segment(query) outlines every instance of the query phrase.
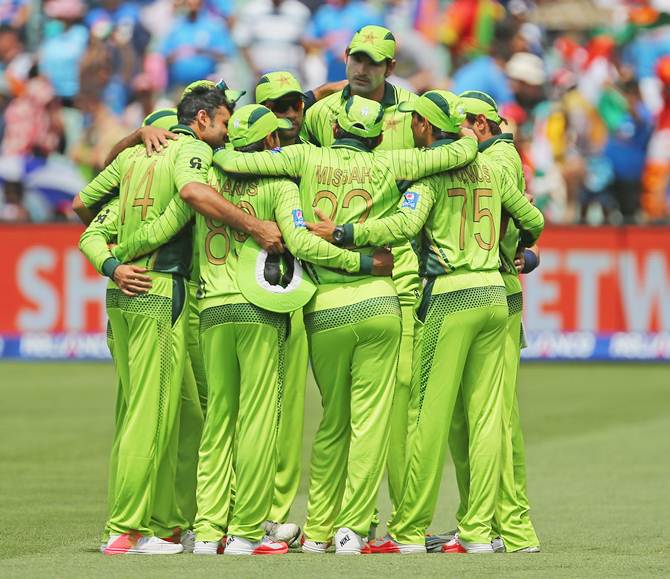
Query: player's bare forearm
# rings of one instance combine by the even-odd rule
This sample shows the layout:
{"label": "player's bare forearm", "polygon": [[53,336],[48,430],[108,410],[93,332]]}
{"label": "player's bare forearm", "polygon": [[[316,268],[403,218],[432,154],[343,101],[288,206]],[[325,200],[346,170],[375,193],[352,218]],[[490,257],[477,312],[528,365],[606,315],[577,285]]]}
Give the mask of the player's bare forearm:
{"label": "player's bare forearm", "polygon": [[96,214],[94,211],[85,206],[78,193],[73,200],[72,208],[82,222],[83,223],[88,226],[94,218]]}
{"label": "player's bare forearm", "polygon": [[181,188],[180,193],[181,198],[195,210],[208,217],[222,222],[234,229],[252,236],[266,250],[273,253],[283,253],[283,244],[281,240],[281,233],[274,223],[259,220],[228,201],[209,186],[201,183],[191,182]]}

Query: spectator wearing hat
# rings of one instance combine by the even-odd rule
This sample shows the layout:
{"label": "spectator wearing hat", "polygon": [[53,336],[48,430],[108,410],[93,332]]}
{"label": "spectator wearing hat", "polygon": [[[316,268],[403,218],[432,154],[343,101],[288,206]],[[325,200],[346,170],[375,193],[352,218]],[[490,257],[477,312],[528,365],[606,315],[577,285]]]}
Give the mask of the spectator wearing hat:
{"label": "spectator wearing hat", "polygon": [[88,31],[81,21],[85,10],[85,6],[82,0],[49,0],[45,5],[45,12],[48,17],[53,19],[58,23],[49,29],[50,34],[42,44],[39,55],[39,71],[52,83],[56,95],[61,98],[66,105],[72,105],[74,97],[79,93],[79,65],[87,46],[88,40]]}

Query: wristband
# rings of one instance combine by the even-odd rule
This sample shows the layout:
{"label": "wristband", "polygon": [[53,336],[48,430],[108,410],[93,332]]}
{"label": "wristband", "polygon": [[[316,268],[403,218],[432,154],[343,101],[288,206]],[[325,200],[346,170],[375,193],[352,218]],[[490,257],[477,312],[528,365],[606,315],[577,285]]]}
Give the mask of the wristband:
{"label": "wristband", "polygon": [[539,265],[539,261],[538,257],[532,250],[528,249],[524,249],[524,266],[521,273],[526,274],[530,273],[536,269]]}
{"label": "wristband", "polygon": [[117,267],[121,265],[121,262],[115,258],[111,257],[106,259],[102,266],[101,270],[104,275],[112,279],[115,271]]}

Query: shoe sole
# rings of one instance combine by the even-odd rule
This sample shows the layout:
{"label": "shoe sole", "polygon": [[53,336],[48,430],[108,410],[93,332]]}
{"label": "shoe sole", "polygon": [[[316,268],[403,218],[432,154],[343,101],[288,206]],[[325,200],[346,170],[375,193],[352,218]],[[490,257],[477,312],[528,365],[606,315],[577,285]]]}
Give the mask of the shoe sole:
{"label": "shoe sole", "polygon": [[147,555],[151,556],[160,555],[177,555],[182,553],[184,551],[175,551],[173,552],[167,551],[149,552],[145,551],[129,550],[125,550],[105,549],[104,554],[107,555]]}

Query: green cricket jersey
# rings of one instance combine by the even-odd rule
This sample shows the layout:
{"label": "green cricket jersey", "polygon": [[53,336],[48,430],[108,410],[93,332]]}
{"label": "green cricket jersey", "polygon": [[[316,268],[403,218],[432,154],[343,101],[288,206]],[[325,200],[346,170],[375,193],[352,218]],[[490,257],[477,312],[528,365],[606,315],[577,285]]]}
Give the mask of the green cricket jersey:
{"label": "green cricket jersey", "polygon": [[[522,193],[526,191],[526,184],[521,161],[513,141],[513,135],[509,133],[502,133],[480,144],[479,149],[486,158],[499,165],[502,170],[506,171],[510,179]],[[509,295],[522,292],[522,287],[514,261],[520,238],[518,229],[513,220],[509,220],[507,226],[505,235],[500,242],[500,257],[502,265],[502,274]]]}
{"label": "green cricket jersey", "polygon": [[[246,302],[238,288],[236,279],[238,255],[247,236],[223,224],[193,211],[180,197],[176,196],[166,209],[162,216],[120,244],[113,252],[118,259],[148,252],[172,237],[179,231],[195,216],[196,220],[195,238],[195,250],[199,255],[199,298],[205,300],[200,305],[200,309],[226,303]],[[234,179],[213,167],[209,176],[209,184],[219,191],[227,200],[261,220],[276,221],[288,250],[296,257],[323,267],[331,267],[354,273],[361,272],[372,273],[372,258],[337,247],[310,233],[305,227],[297,186],[291,180],[270,178]]]}
{"label": "green cricket jersey", "polygon": [[[498,245],[502,205],[523,228],[522,236],[531,241],[538,237],[544,226],[543,216],[521,193],[505,172],[479,153],[469,166],[457,170],[425,178],[413,185],[405,194],[397,211],[384,219],[360,224],[345,225],[345,239],[362,246],[383,244],[406,237],[412,238],[422,232],[421,263],[421,275],[426,277],[465,272],[497,272],[499,267]],[[449,141],[441,141],[433,144],[433,150],[441,150]],[[483,278],[482,285],[490,285]]]}
{"label": "green cricket jersey", "polygon": [[[170,142],[162,151],[148,156],[144,144],[126,149],[87,186],[80,194],[83,203],[89,208],[110,191],[119,191],[118,240],[120,244],[135,231],[158,218],[181,188],[191,182],[207,183],[207,173],[212,159],[212,150],[205,142],[198,140],[188,127],[179,127],[179,139]],[[176,273],[189,276],[192,251],[192,238],[190,228],[185,228],[163,245],[132,262],[149,270],[168,273]]]}
{"label": "green cricket jersey", "polygon": [[[402,102],[411,102],[419,98],[415,94],[386,82],[384,95],[381,102],[384,111],[383,124],[383,141],[374,151],[401,149],[410,149],[415,147],[411,126],[411,114],[400,112],[397,106]],[[333,123],[351,95],[349,85],[342,90],[317,102],[306,111],[302,134],[303,139],[323,147],[331,146],[334,140]],[[401,242],[393,247],[394,264],[392,277],[402,304],[412,305],[420,294],[421,282],[419,277],[417,257],[409,242]]]}
{"label": "green cricket jersey", "polygon": [[[411,102],[419,98],[415,94],[386,82],[384,95],[380,104],[384,110],[383,125],[383,141],[376,150],[389,150],[413,148],[414,142],[411,127],[411,114],[403,113],[398,110],[398,105],[402,102]],[[318,101],[306,111],[301,135],[305,140],[318,146],[325,147],[331,146],[334,141],[333,126],[339,113],[351,96],[351,88],[347,85],[344,89]]]}
{"label": "green cricket jersey", "polygon": [[[292,145],[279,150],[256,153],[242,153],[216,152],[213,162],[227,172],[257,175],[279,175],[296,178],[300,177],[300,192],[306,220],[316,222],[314,209],[319,208],[338,223],[362,223],[389,215],[394,211],[399,199],[398,182],[406,180],[414,181],[428,175],[466,165],[475,157],[477,145],[473,138],[463,138],[448,146],[432,149],[414,149],[374,152],[367,149],[358,141],[346,139],[336,141],[332,147],[321,148],[310,145]],[[321,267],[314,267],[309,270],[316,283],[346,283],[362,279],[361,275],[349,275]],[[368,248],[362,251],[368,255],[373,249]]]}
{"label": "green cricket jersey", "polygon": [[81,236],[79,242],[79,248],[87,259],[99,273],[104,275],[102,267],[105,262],[113,256],[108,246],[109,243],[116,242],[119,210],[119,198],[115,197],[103,207],[87,227]]}

